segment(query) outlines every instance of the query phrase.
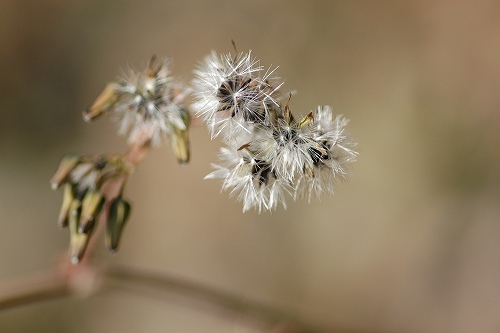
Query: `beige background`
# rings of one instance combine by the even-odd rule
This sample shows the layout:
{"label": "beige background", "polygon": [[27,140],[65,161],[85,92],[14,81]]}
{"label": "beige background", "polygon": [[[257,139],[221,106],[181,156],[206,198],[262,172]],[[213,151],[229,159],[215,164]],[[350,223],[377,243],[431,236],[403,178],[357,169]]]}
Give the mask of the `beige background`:
{"label": "beige background", "polygon": [[[350,130],[359,142],[360,160],[353,166],[349,184],[338,186],[337,195],[309,203],[296,202],[271,214],[241,213],[241,205],[221,192],[218,181],[202,181],[215,159],[220,142],[211,142],[205,127],[192,128],[192,163],[179,167],[167,145],[153,151],[132,177],[125,194],[133,204],[133,212],[118,255],[109,256],[100,245],[101,261],[122,263],[172,274],[278,307],[329,331],[380,332],[500,332],[500,5],[498,1],[211,1],[0,1],[0,8],[0,281],[14,279],[50,267],[67,248],[67,232],[55,226],[62,193],[51,191],[48,181],[62,156],[69,152],[88,153],[124,151],[125,139],[115,136],[115,128],[108,118],[89,125],[82,122],[81,113],[123,64],[142,67],[153,53],[174,58],[174,73],[188,81],[195,63],[213,49],[228,53],[233,38],[241,50],[252,49],[265,66],[280,65],[278,72],[285,80],[284,90],[298,90],[292,101],[292,112],[303,115],[320,104],[328,104],[351,120]],[[0,332],[255,332],[259,326],[241,317],[168,295],[140,294],[114,290],[88,298],[51,301],[0,312]]]}

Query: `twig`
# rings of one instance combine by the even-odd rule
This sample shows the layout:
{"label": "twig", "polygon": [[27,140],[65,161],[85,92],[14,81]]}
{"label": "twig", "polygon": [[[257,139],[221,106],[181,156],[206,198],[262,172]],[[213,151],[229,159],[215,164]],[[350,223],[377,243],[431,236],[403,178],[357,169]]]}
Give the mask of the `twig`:
{"label": "twig", "polygon": [[122,286],[132,286],[151,287],[175,293],[212,304],[228,312],[240,314],[249,319],[259,321],[271,328],[280,328],[278,332],[316,332],[320,331],[301,321],[294,316],[265,305],[225,292],[196,283],[159,273],[118,265],[90,266],[87,260],[77,265],[73,265],[66,262],[63,265],[27,278],[20,279],[7,283],[2,283],[0,290],[0,310],[10,309],[18,306],[32,304],[44,301],[77,295],[88,296],[104,289]]}
{"label": "twig", "polygon": [[41,301],[49,300],[64,297],[70,295],[70,289],[67,280],[61,272],[57,270],[51,270],[53,271],[42,272],[36,275],[6,283],[2,283],[0,287],[0,310],[7,309],[22,305],[35,303]]}
{"label": "twig", "polygon": [[147,287],[155,287],[167,291],[173,291],[181,295],[186,296],[209,303],[229,312],[236,313],[253,320],[257,319],[271,328],[282,327],[278,332],[315,332],[322,331],[309,325],[292,315],[260,303],[246,299],[236,295],[180,278],[154,272],[124,266],[114,265],[106,267],[103,271],[103,276],[106,280],[115,281],[119,283],[132,284],[137,284]]}

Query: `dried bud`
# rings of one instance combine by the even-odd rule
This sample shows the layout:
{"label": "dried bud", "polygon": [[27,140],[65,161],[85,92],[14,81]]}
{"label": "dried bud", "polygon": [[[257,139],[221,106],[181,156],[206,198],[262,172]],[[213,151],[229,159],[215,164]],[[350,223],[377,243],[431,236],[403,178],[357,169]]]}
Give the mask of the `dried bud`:
{"label": "dried bud", "polygon": [[83,198],[79,223],[78,232],[82,233],[87,232],[92,229],[95,223],[96,218],[100,213],[103,207],[105,200],[102,194],[99,190],[94,190],[86,193],[84,198]]}
{"label": "dried bud", "polygon": [[313,113],[312,110],[309,114],[302,118],[299,124],[299,128],[303,128],[309,124],[314,121]]}
{"label": "dried bud", "polygon": [[150,78],[155,78],[158,74],[162,68],[163,65],[161,61],[159,61],[156,55],[153,55],[150,59],[146,72],[146,76]]}
{"label": "dried bud", "polygon": [[180,130],[176,130],[176,135],[173,136],[171,144],[175,154],[177,158],[178,163],[185,164],[189,162],[190,158],[190,154],[189,135],[187,131]]}
{"label": "dried bud", "polygon": [[63,228],[67,227],[68,225],[68,220],[70,212],[71,205],[74,199],[73,192],[73,187],[70,183],[66,183],[64,187],[63,200],[60,210],[58,221],[58,225]]}
{"label": "dried bud", "polygon": [[[71,172],[69,176],[71,180],[71,182],[78,184],[82,183],[85,178],[95,178],[95,176],[91,176],[95,170],[94,165],[93,163],[87,162],[85,163],[81,163],[76,166],[75,167]],[[82,186],[80,187],[84,187],[86,186]]]}
{"label": "dried bud", "polygon": [[182,130],[175,127],[175,133],[171,136],[170,140],[172,149],[177,157],[178,163],[183,164],[188,163],[190,158],[190,152],[189,135],[187,130]]}
{"label": "dried bud", "polygon": [[172,149],[177,157],[178,163],[183,164],[189,162],[190,156],[190,148],[189,135],[188,131],[190,123],[190,114],[186,109],[182,108],[180,114],[184,128],[180,128],[177,126],[173,126],[174,132],[170,136],[170,141]]}
{"label": "dried bud", "polygon": [[67,155],[62,159],[56,172],[50,181],[52,189],[54,190],[58,189],[61,185],[67,181],[70,174],[73,169],[77,166],[80,161],[80,157],[76,155]]}
{"label": "dried bud", "polygon": [[110,207],[107,224],[106,242],[106,246],[110,252],[114,252],[117,250],[122,233],[126,222],[129,216],[131,207],[130,204],[119,196],[112,202]]}
{"label": "dried bud", "polygon": [[115,83],[108,83],[99,95],[94,101],[88,109],[84,112],[83,116],[85,121],[89,122],[93,120],[108,110],[118,101],[120,96],[119,91],[119,86]]}
{"label": "dried bud", "polygon": [[79,226],[79,222],[82,208],[80,202],[76,200],[73,200],[70,210],[72,211],[69,217],[70,239],[70,246],[69,251],[70,261],[74,264],[78,263],[83,256],[87,246],[89,239],[89,233],[78,233]]}

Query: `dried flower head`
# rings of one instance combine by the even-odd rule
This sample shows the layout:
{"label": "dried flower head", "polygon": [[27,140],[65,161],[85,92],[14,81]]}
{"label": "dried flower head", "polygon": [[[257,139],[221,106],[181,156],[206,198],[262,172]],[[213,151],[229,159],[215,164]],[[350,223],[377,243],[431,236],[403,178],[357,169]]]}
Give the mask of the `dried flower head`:
{"label": "dried flower head", "polygon": [[251,151],[246,148],[239,149],[234,146],[221,148],[219,157],[223,165],[212,164],[216,170],[205,177],[205,179],[223,179],[222,190],[229,190],[232,196],[237,196],[238,201],[243,202],[243,211],[247,211],[251,208],[256,208],[259,212],[262,210],[274,210],[280,202],[286,208],[285,194],[290,193],[292,189],[290,181],[277,176],[269,163],[256,157]]}
{"label": "dried flower head", "polygon": [[309,201],[313,195],[319,198],[323,191],[334,193],[334,185],[336,180],[345,180],[348,174],[347,165],[355,161],[358,153],[354,149],[356,143],[349,135],[346,129],[349,120],[340,115],[333,117],[331,106],[318,106],[312,115],[314,121],[311,125],[311,138],[313,145],[308,149],[312,162],[311,168],[298,180],[295,193],[296,196],[306,197]]}
{"label": "dried flower head", "polygon": [[260,158],[269,162],[273,170],[281,177],[293,183],[296,174],[304,170],[308,170],[312,168],[314,162],[311,153],[317,146],[316,142],[313,138],[312,128],[309,126],[312,121],[312,113],[310,113],[299,122],[296,121],[291,114],[287,104],[285,107],[284,117],[278,117],[274,124],[265,127],[257,133],[249,144],[252,149]]}
{"label": "dried flower head", "polygon": [[199,116],[201,116],[209,128],[213,138],[224,132],[225,137],[237,136],[240,131],[249,131],[247,127],[254,123],[269,123],[270,109],[278,106],[277,99],[277,93],[280,86],[277,82],[278,78],[273,77],[274,70],[269,69],[265,72],[259,61],[252,57],[251,52],[241,53],[234,57],[230,54],[220,56],[212,51],[198,67],[194,72],[196,77],[193,81],[195,102],[192,106]]}
{"label": "dried flower head", "polygon": [[190,121],[190,116],[187,108],[183,103],[189,90],[177,82],[171,75],[171,61],[167,59],[160,59],[152,57],[145,71],[140,72],[130,68],[114,82],[108,84],[84,115],[85,121],[91,121],[105,112],[113,112],[119,123],[119,134],[128,134],[128,140],[130,144],[135,144],[150,141],[157,146],[164,139],[169,139],[180,163],[186,163],[189,159],[189,143],[187,135]]}
{"label": "dried flower head", "polygon": [[353,149],[356,143],[350,138],[345,129],[349,121],[341,116],[333,117],[331,107],[321,106],[297,121],[292,114],[289,105],[291,94],[283,107],[278,99],[281,85],[270,79],[271,70],[260,76],[262,69],[257,60],[253,59],[250,52],[233,58],[229,55],[217,56],[213,51],[195,72],[196,77],[194,81],[196,102],[193,106],[204,119],[214,137],[223,133],[226,147],[222,148],[219,157],[222,165],[214,164],[215,171],[206,176],[207,179],[223,179],[222,189],[227,190],[243,203],[243,211],[253,208],[259,210],[273,210],[280,204],[286,208],[286,196],[305,197],[309,200],[313,195],[318,197],[325,191],[333,193],[335,180],[347,177],[346,164],[354,161],[357,155]]}

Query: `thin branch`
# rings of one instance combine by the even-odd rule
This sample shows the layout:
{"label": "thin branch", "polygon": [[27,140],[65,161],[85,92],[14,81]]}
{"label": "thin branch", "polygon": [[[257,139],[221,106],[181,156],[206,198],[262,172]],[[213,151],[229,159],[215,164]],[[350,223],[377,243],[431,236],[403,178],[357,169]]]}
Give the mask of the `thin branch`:
{"label": "thin branch", "polygon": [[62,265],[56,266],[51,270],[10,282],[0,284],[0,310],[10,309],[18,306],[25,305],[77,295],[90,296],[94,293],[116,287],[131,287],[154,288],[168,292],[172,292],[192,299],[206,302],[228,312],[240,315],[252,321],[257,321],[263,324],[274,332],[288,333],[323,332],[356,332],[350,329],[332,328],[321,328],[302,321],[294,315],[252,300],[195,282],[161,273],[120,265],[113,265],[93,266],[87,260],[75,266],[65,261]]}
{"label": "thin branch", "polygon": [[[76,295],[88,295],[117,285],[151,287],[175,293],[212,304],[224,310],[242,315],[252,320],[257,320],[273,328],[282,326],[281,332],[317,332],[318,330],[312,328],[291,315],[262,304],[244,299],[238,296],[193,282],[159,273],[124,266],[106,265],[99,267],[90,266],[86,260],[77,265],[65,263],[50,270],[28,277],[1,284],[0,291],[0,310],[10,309],[19,306]],[[109,283],[95,283],[98,282],[111,282]]]}
{"label": "thin branch", "polygon": [[[123,266],[114,265],[106,267],[103,271],[103,278],[127,284],[137,284],[148,287],[155,287],[163,290],[170,291],[215,305],[224,310],[239,314],[253,320],[257,319],[268,326],[274,328],[286,324],[286,332],[315,332],[322,331],[300,320],[297,317],[266,305],[223,291],[183,279],[159,273]],[[285,332],[285,330],[280,330],[280,332]]]}
{"label": "thin branch", "polygon": [[36,275],[1,284],[0,287],[0,310],[10,309],[17,306],[35,303],[42,301],[60,298],[70,295],[71,290],[63,274],[57,270],[51,270],[53,271],[42,272]]}

